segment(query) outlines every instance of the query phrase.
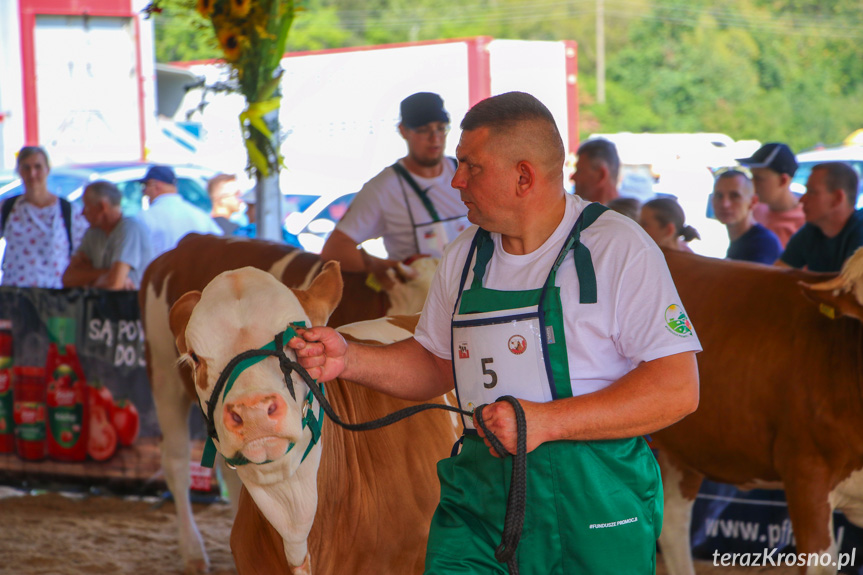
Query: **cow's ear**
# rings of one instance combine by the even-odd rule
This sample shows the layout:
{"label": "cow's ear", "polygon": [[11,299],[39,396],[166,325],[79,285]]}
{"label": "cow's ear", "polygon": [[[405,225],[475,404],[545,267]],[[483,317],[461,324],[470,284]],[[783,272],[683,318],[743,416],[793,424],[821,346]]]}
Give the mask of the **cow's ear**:
{"label": "cow's ear", "polygon": [[185,339],[185,331],[192,312],[194,308],[201,298],[201,291],[191,291],[183,295],[175,302],[171,308],[169,316],[169,322],[170,328],[175,337],[177,348],[181,355],[187,353],[187,347]]}
{"label": "cow's ear", "polygon": [[341,275],[339,262],[334,261],[328,261],[306,290],[291,289],[300,302],[313,325],[326,325],[330,316],[341,300],[343,289],[343,280]]}
{"label": "cow's ear", "polygon": [[839,292],[839,290],[821,291],[806,283],[801,282],[799,283],[806,298],[818,305],[819,311],[828,317],[835,319],[841,316],[846,316],[863,321],[863,306],[860,305],[852,293],[844,292]]}

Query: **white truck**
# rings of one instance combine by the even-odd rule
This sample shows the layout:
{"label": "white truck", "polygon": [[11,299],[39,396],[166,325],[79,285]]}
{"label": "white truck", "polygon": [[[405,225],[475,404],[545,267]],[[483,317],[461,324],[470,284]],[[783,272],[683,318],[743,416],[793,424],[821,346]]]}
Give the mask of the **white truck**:
{"label": "white truck", "polygon": [[[452,120],[452,130],[447,140],[446,153],[453,156],[459,137],[459,123],[468,109],[482,98],[516,89],[531,93],[545,103],[554,115],[568,152],[574,155],[578,142],[578,104],[576,84],[576,44],[569,41],[518,41],[478,37],[469,39],[436,41],[288,54],[283,59],[282,101],[279,121],[285,136],[282,151],[286,166],[280,178],[281,191],[288,199],[286,226],[308,251],[318,251],[352,196],[368,179],[406,153],[405,145],[397,130],[400,100],[413,93],[427,90],[442,95]],[[190,90],[174,120],[200,122],[201,136],[196,163],[232,173],[242,173],[246,162],[238,117],[245,107],[241,95]],[[175,63],[211,85],[227,79],[227,67],[221,62]]]}
{"label": "white truck", "polygon": [[143,19],[141,12],[148,0],[2,0],[0,4],[0,156],[0,176],[15,167],[15,154],[24,145],[40,144],[45,147],[54,165],[76,162],[131,161],[144,159],[149,128],[155,121],[154,65],[152,21]]}

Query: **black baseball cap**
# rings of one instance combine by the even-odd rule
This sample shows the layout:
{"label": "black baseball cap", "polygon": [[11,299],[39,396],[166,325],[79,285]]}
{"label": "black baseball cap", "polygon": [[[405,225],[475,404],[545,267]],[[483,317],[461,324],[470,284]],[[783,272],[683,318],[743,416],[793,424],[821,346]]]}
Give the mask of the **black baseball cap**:
{"label": "black baseball cap", "polygon": [[407,128],[412,129],[420,127],[432,122],[439,122],[450,123],[450,118],[444,106],[443,100],[438,94],[427,92],[419,92],[405,98],[400,104],[401,122]]}
{"label": "black baseball cap", "polygon": [[765,144],[754,153],[751,157],[747,158],[737,159],[739,163],[750,168],[767,168],[778,173],[793,176],[796,172],[798,165],[794,154],[786,144],[773,142]]}

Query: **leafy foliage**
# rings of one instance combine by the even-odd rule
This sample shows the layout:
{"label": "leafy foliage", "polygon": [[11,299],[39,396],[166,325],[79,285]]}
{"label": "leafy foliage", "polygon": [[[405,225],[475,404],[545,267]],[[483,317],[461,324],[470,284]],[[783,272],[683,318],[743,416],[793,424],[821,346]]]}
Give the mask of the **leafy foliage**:
{"label": "leafy foliage", "polygon": [[[857,0],[730,0],[722,4],[709,0],[467,0],[445,3],[428,0],[306,0],[287,48],[303,50],[487,35],[493,37],[549,40],[572,39],[578,41],[582,133],[627,131],[720,131],[737,138],[787,141],[796,151],[820,144],[835,144],[863,124],[863,13]],[[179,17],[157,19],[157,58],[161,61],[210,57],[218,47],[204,38],[197,24]],[[596,103],[597,7],[603,5],[606,61],[606,103]],[[163,0],[164,5],[182,0]]]}

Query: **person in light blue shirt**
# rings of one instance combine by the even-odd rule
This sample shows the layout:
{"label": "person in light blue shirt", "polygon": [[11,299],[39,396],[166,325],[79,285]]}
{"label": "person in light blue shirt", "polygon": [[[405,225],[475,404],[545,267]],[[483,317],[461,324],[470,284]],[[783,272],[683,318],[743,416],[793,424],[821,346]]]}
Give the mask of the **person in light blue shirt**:
{"label": "person in light blue shirt", "polygon": [[173,169],[167,166],[153,165],[141,181],[144,186],[144,193],[150,201],[149,209],[143,212],[140,217],[150,230],[152,254],[153,259],[176,246],[180,239],[189,233],[195,232],[203,234],[223,235],[223,231],[208,214],[185,200],[177,192],[177,179]]}
{"label": "person in light blue shirt", "polygon": [[[244,226],[240,226],[231,233],[235,236],[253,238],[257,238],[256,215],[256,202],[255,189],[253,188],[245,192],[241,197],[242,201],[246,204],[246,214],[249,223]],[[287,244],[295,247],[302,248],[297,236],[289,232],[283,224],[281,227],[283,241]]]}

